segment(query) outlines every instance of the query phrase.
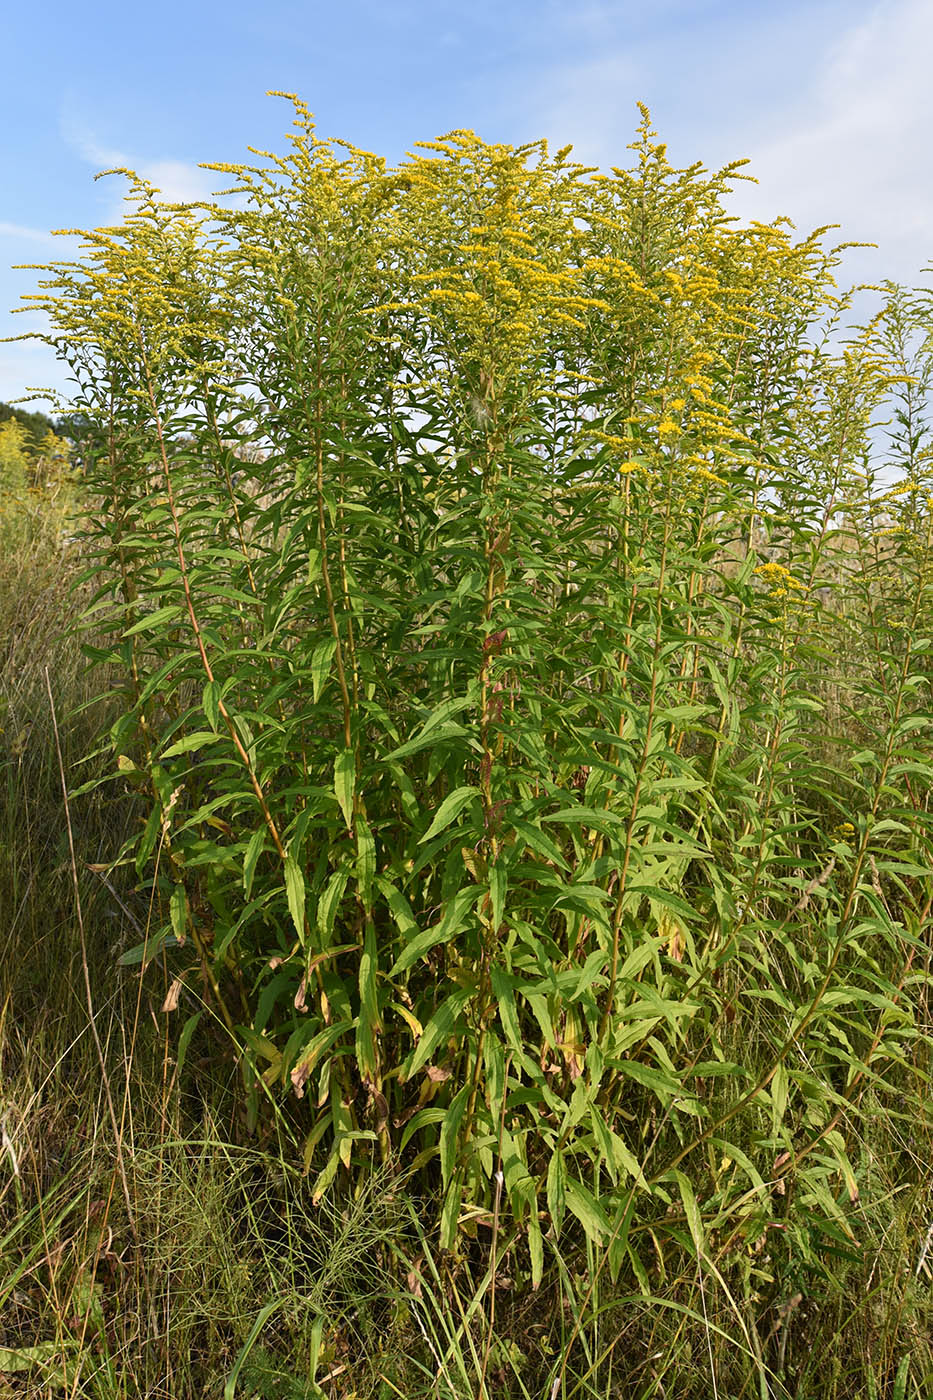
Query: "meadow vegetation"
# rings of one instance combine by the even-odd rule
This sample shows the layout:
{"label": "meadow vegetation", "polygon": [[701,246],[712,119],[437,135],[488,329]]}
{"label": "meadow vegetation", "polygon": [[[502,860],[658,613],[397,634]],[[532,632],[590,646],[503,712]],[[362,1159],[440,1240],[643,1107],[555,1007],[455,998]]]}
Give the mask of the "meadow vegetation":
{"label": "meadow vegetation", "polygon": [[0,423],[0,1108],[0,1395],[491,1399],[925,1397],[933,1387],[930,950],[933,901],[933,474],[927,406],[933,368],[931,296],[884,283],[874,316],[857,326],[827,230],[799,238],[787,221],[743,226],[727,213],[739,167],[674,169],[643,112],[628,166],[603,175],[540,143],[513,149],[456,130],[395,166],[344,143],[323,141],[295,98],[288,154],[215,169],[230,185],[213,205],[172,205],[130,171],[126,221],[84,234],[80,259],[45,268],[35,298],[75,387],[57,435],[39,440],[16,420]]}

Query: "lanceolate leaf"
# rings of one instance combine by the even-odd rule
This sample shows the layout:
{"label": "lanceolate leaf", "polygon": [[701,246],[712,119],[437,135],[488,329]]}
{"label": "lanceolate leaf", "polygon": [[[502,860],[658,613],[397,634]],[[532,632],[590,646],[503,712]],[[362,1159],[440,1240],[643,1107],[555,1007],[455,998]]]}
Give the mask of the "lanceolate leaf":
{"label": "lanceolate leaf", "polygon": [[446,797],[437,810],[428,829],[420,839],[421,843],[427,842],[440,833],[456,819],[467,805],[478,795],[478,789],[471,785],[460,787]]}
{"label": "lanceolate leaf", "polygon": [[410,1079],[425,1065],[442,1043],[453,1034],[457,1021],[472,997],[472,989],[466,988],[451,994],[442,1004],[429,1021],[419,1042],[405,1069],[405,1078]]}
{"label": "lanceolate leaf", "polygon": [[284,872],[289,911],[292,921],[300,939],[304,940],[305,883],[303,874],[300,867],[291,855],[286,855],[284,863]]}
{"label": "lanceolate leaf", "polygon": [[448,902],[442,917],[437,924],[410,938],[391,970],[390,975],[394,977],[412,966],[436,945],[446,942],[462,933],[468,914],[475,904],[478,894],[476,887],[469,886],[458,891]]}
{"label": "lanceolate leaf", "polygon": [[311,657],[312,691],[313,702],[317,704],[326,679],[330,669],[337,646],[336,638],[329,638],[318,645]]}
{"label": "lanceolate leaf", "polygon": [[684,1172],[677,1170],[674,1174],[680,1193],[689,1228],[698,1257],[703,1256],[705,1245],[702,1217],[690,1179]]}
{"label": "lanceolate leaf", "polygon": [[564,1189],[567,1208],[579,1221],[588,1237],[594,1244],[601,1245],[606,1243],[610,1234],[609,1223],[599,1203],[589,1188],[572,1176],[567,1176]]}
{"label": "lanceolate leaf", "polygon": [[352,750],[346,749],[338,754],[334,763],[334,790],[348,830],[353,828],[353,801],[355,778],[355,756]]}

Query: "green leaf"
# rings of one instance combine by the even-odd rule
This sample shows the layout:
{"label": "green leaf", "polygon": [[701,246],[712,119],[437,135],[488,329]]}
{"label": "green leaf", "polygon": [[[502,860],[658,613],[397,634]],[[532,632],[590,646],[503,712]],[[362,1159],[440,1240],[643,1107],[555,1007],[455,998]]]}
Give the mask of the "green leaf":
{"label": "green leaf", "polygon": [[437,835],[453,822],[460,813],[473,799],[479,795],[479,790],[474,786],[467,785],[458,788],[448,795],[437,810],[433,819],[428,829],[420,839],[419,844],[423,844]]}
{"label": "green leaf", "polygon": [[493,930],[497,932],[502,929],[504,920],[508,887],[508,871],[504,861],[500,860],[490,866],[488,872],[488,881],[491,905],[490,918]]}
{"label": "green leaf", "polygon": [[337,910],[349,879],[349,872],[345,869],[339,869],[332,873],[323,892],[318,901],[316,915],[316,924],[325,944],[331,935]]}
{"label": "green leaf", "polygon": [[606,810],[580,806],[575,806],[562,809],[552,814],[546,815],[540,820],[550,822],[561,822],[567,825],[586,825],[598,831],[623,825],[625,820],[619,813]]}
{"label": "green leaf", "polygon": [[176,884],[173,889],[170,901],[170,917],[173,930],[179,943],[184,942],[187,927],[188,913],[188,908],[186,892],[182,885]]}
{"label": "green leaf", "polygon": [[787,1069],[783,1061],[778,1063],[771,1081],[772,1133],[777,1134],[786,1113],[789,1086]]}
{"label": "green leaf", "polygon": [[673,1174],[677,1182],[681,1197],[687,1221],[697,1254],[698,1259],[703,1256],[705,1244],[705,1233],[699,1207],[690,1180],[682,1171],[674,1169]]}
{"label": "green leaf", "polygon": [[343,814],[348,832],[353,830],[353,805],[355,778],[355,755],[353,749],[345,749],[337,755],[334,765],[334,791]]}
{"label": "green leaf", "polygon": [[596,1245],[603,1245],[610,1234],[609,1223],[601,1207],[591,1191],[575,1178],[568,1176],[565,1183],[565,1196],[567,1208],[579,1221],[589,1239]]}
{"label": "green leaf", "polygon": [[531,1271],[532,1290],[538,1290],[543,1278],[544,1260],[543,1237],[536,1204],[533,1203],[528,1220],[528,1243]]}
{"label": "green leaf", "polygon": [[117,960],[117,965],[121,967],[140,965],[145,968],[160,951],[163,947],[170,943],[174,945],[177,941],[169,926],[154,933],[143,941],[123,953]]}
{"label": "green leaf", "polygon": [[419,1110],[405,1126],[399,1145],[399,1151],[403,1152],[411,1138],[422,1128],[443,1122],[447,1114],[447,1108],[430,1107]]}
{"label": "green leaf", "polygon": [[461,1187],[458,1175],[451,1183],[445,1196],[439,1220],[439,1241],[442,1249],[452,1249],[456,1240],[461,1201]]}
{"label": "green leaf", "polygon": [[250,899],[253,882],[257,863],[260,855],[265,848],[267,833],[266,827],[262,826],[253,833],[247,845],[243,863],[243,887],[246,899]]}
{"label": "green leaf", "polygon": [[219,713],[219,707],[221,696],[220,684],[215,680],[207,683],[204,687],[202,694],[202,706],[209,724],[214,732],[218,732],[220,718]]}
{"label": "green leaf", "polygon": [[419,933],[419,927],[408,900],[385,876],[377,876],[375,882],[377,887],[385,898],[397,927],[399,931],[407,941],[413,938]]}
{"label": "green leaf", "polygon": [[181,605],[166,605],[147,614],[121,634],[125,639],[143,632],[157,630],[163,627],[167,623],[175,620],[181,616],[184,610]]}
{"label": "green leaf", "polygon": [[322,690],[328,675],[337,647],[337,641],[333,638],[328,638],[317,646],[312,655],[310,666],[312,681],[313,702],[317,704]]}
{"label": "green leaf", "polygon": [[548,1009],[547,996],[524,989],[524,998],[536,1019],[540,1028],[544,1044],[551,1049],[555,1048],[557,1039]]}
{"label": "green leaf", "polygon": [[304,875],[294,858],[289,853],[284,859],[284,869],[285,885],[289,910],[299,938],[304,942],[305,884]]}
{"label": "green leaf", "polygon": [[446,722],[427,732],[423,732],[385,756],[383,762],[388,764],[402,757],[408,757],[429,746],[434,747],[451,738],[457,738],[467,735],[468,731],[462,726],[453,722]]}
{"label": "green leaf", "polygon": [[446,1189],[453,1175],[458,1151],[460,1146],[459,1135],[460,1126],[469,1100],[470,1086],[466,1083],[454,1097],[443,1117],[439,1140],[442,1183]]}
{"label": "green leaf", "polygon": [[620,981],[638,977],[641,972],[653,959],[668,939],[662,936],[640,938],[632,952],[625,958],[619,970],[618,977]]}
{"label": "green leaf", "polygon": [[[302,1049],[290,1071],[291,1084],[300,1098],[306,1081],[325,1052],[350,1029],[355,1027],[353,1022],[343,1019],[318,1031]],[[248,1027],[241,1031],[247,1041],[251,1041],[251,1036],[246,1033]]]}
{"label": "green leaf", "polygon": [[636,903],[642,898],[646,897],[653,902],[670,908],[687,922],[695,920],[695,912],[688,903],[673,892],[648,884],[633,883],[628,886],[626,893],[627,899],[630,895]]}
{"label": "green leaf", "polygon": [[372,888],[376,864],[376,852],[375,843],[371,829],[364,817],[358,815],[355,821],[357,849],[356,872],[360,898],[366,911],[370,912],[372,905]]}
{"label": "green leaf", "polygon": [[520,1053],[523,1048],[523,1042],[514,993],[518,979],[501,969],[494,967],[491,971],[491,985],[498,1004],[500,1021],[508,1043],[513,1050]]}
{"label": "green leaf", "polygon": [[532,850],[560,868],[568,871],[569,867],[556,843],[537,827],[530,822],[518,819],[511,818],[511,825],[514,830]]}
{"label": "green leaf", "polygon": [[477,886],[472,885],[459,890],[448,902],[441,919],[437,924],[418,934],[408,942],[388,974],[393,977],[406,970],[420,960],[431,948],[456,936],[465,929],[467,915],[474,905],[479,892]]}
{"label": "green leaf", "polygon": [[204,747],[209,744],[217,742],[218,735],[211,731],[199,731],[186,736],[165,750],[161,755],[162,759],[169,759]]}
{"label": "green leaf", "polygon": [[180,1079],[189,1046],[196,1029],[203,1015],[203,1011],[197,1011],[188,1017],[179,1035],[176,1057],[176,1073]]}
{"label": "green leaf", "polygon": [[629,1240],[626,1245],[626,1252],[641,1293],[646,1298],[654,1297],[647,1271],[641,1258],[633,1244]]}
{"label": "green leaf", "polygon": [[234,1400],[237,1393],[237,1382],[251,1351],[255,1347],[256,1339],[277,1308],[281,1308],[286,1299],[283,1295],[263,1305],[249,1331],[249,1335],[238,1352],[224,1390],[224,1400]]}
{"label": "green leaf", "polygon": [[618,1070],[642,1085],[652,1090],[664,1103],[672,1096],[683,1092],[681,1087],[673,1077],[635,1060],[620,1060],[617,1064]]}
{"label": "green leaf", "polygon": [[[31,1370],[38,1366],[48,1367],[51,1363],[62,1360],[62,1344],[54,1339],[31,1346],[18,1348],[0,1347],[0,1373],[14,1373]],[[75,1344],[67,1338],[63,1344],[69,1349]]]}
{"label": "green leaf", "polygon": [[409,1080],[432,1058],[435,1050],[453,1034],[456,1023],[473,996],[473,988],[466,988],[453,993],[443,1002],[428,1023],[402,1075],[402,1082]]}
{"label": "green leaf", "polygon": [[357,1025],[356,1046],[359,1071],[364,1080],[371,1078],[375,1071],[376,1061],[375,1037],[382,1029],[379,1011],[377,985],[378,963],[378,952],[375,928],[370,918],[367,923],[359,966],[358,983],[360,998],[360,1011]]}
{"label": "green leaf", "polygon": [[555,1232],[559,1236],[564,1218],[566,1199],[566,1169],[562,1151],[556,1147],[551,1155],[548,1167],[546,1188],[548,1209]]}

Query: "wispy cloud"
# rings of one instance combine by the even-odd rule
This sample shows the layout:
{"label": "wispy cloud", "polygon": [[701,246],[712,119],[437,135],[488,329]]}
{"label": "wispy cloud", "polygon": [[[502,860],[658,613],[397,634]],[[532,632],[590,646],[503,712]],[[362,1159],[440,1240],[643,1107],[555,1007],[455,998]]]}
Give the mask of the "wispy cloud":
{"label": "wispy cloud", "polygon": [[826,55],[820,78],[805,100],[784,113],[774,113],[769,125],[781,135],[752,149],[752,170],[761,181],[757,190],[746,187],[736,198],[736,210],[762,217],[766,211],[787,213],[801,229],[839,222],[846,237],[879,243],[879,252],[850,259],[862,275],[914,279],[933,256],[933,160],[930,133],[933,122],[933,91],[929,75],[929,57],[933,49],[933,9],[927,0],[885,0],[839,38]]}
{"label": "wispy cloud", "polygon": [[[928,67],[933,45],[933,7],[928,0],[877,0],[847,22],[844,8],[772,10],[764,22],[750,6],[722,41],[710,26],[696,28],[665,53],[663,26],[651,35],[633,21],[630,31],[610,23],[616,8],[591,0],[584,10],[594,42],[585,58],[572,56],[545,72],[531,75],[521,96],[530,121],[558,141],[573,140],[579,158],[605,166],[623,163],[637,118],[635,100],[644,99],[660,119],[661,137],[670,139],[674,161],[701,159],[710,165],[745,155],[758,186],[740,182],[729,204],[739,217],[769,219],[783,213],[803,232],[828,223],[841,224],[840,238],[878,243],[879,250],[847,254],[847,271],[852,278],[914,280],[933,256],[933,94]],[[671,20],[681,7],[670,0]]]}
{"label": "wispy cloud", "polygon": [[[208,198],[216,185],[216,177],[193,163],[171,158],[149,159],[101,143],[87,125],[69,113],[64,113],[61,122],[62,134],[67,144],[89,165],[97,171],[116,169],[131,169],[147,180],[160,191],[166,200],[172,202],[194,201]],[[123,218],[123,194],[114,196],[110,203],[110,216],[113,221]]]}
{"label": "wispy cloud", "polygon": [[623,159],[632,128],[637,118],[634,101],[642,95],[638,88],[639,70],[636,56],[625,51],[610,50],[598,58],[569,66],[546,76],[547,98],[528,105],[547,108],[541,112],[541,131],[559,145],[572,141],[575,153],[580,159],[607,166]]}
{"label": "wispy cloud", "polygon": [[67,145],[77,153],[84,161],[100,170],[128,166],[130,162],[128,157],[118,148],[105,146],[99,142],[91,131],[79,120],[70,114],[62,114],[61,130]]}
{"label": "wispy cloud", "polygon": [[43,230],[5,221],[0,221],[0,236],[27,242],[37,242],[47,245],[58,245],[58,240],[55,235]]}

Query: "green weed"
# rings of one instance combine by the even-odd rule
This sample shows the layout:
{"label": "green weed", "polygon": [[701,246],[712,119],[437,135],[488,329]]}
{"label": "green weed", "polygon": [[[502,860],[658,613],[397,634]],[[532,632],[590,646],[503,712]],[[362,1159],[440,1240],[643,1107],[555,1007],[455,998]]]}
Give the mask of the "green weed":
{"label": "green weed", "polygon": [[[230,205],[176,207],[131,174],[132,218],[87,235],[82,261],[50,268],[38,298],[77,383],[83,454],[85,643],[102,691],[62,740],[63,799],[53,723],[81,709],[31,672],[28,737],[6,751],[9,904],[35,922],[53,865],[71,967],[32,923],[82,1032],[67,1052],[30,992],[30,1040],[55,1046],[51,1082],[84,1076],[58,1121],[69,1124],[68,1177],[49,1170],[30,1129],[35,1052],[21,1043],[13,1158],[34,1157],[32,1186],[13,1170],[8,1194],[28,1222],[10,1244],[20,1360],[88,1393],[593,1397],[907,1395],[928,1386],[929,935],[931,924],[931,528],[929,300],[890,287],[877,319],[839,339],[851,299],[835,287],[840,251],[779,225],[738,228],[725,215],[735,170],[674,169],[643,113],[631,169],[596,176],[540,143],[513,150],[455,131],[398,166],[319,138],[300,101],[288,156],[225,169],[240,197]],[[48,1231],[46,1200],[76,1201],[105,1173],[104,1208]],[[7,946],[25,946],[19,914]]]}

